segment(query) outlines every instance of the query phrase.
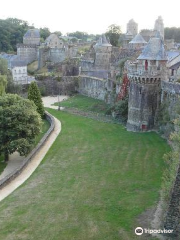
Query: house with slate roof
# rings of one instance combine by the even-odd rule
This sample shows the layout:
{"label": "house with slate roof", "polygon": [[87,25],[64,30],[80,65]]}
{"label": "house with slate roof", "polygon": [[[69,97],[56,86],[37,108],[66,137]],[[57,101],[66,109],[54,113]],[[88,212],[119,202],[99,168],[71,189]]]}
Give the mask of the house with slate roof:
{"label": "house with slate roof", "polygon": [[25,62],[25,64],[28,64],[36,60],[37,60],[38,56],[38,47],[40,44],[40,33],[38,29],[29,29],[25,34],[23,38],[23,44],[17,44],[17,54],[19,59]]}
{"label": "house with slate roof", "polygon": [[129,42],[128,46],[129,45],[128,47],[131,49],[135,50],[139,50],[143,49],[146,44],[147,46],[147,43],[141,35],[142,34],[138,34]]}

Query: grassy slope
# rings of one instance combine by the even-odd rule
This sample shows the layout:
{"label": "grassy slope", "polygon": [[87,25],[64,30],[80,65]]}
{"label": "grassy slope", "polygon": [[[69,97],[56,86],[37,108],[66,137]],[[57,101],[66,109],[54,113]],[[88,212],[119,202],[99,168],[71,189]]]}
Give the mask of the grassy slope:
{"label": "grassy slope", "polygon": [[127,132],[122,126],[113,124],[102,123],[88,119],[53,110],[48,110],[54,115],[62,121],[62,131],[46,156],[43,162],[27,182],[2,202],[0,204],[0,239],[6,240],[15,239],[32,240],[30,239],[59,240],[111,240],[122,239],[120,240],[136,239],[133,233],[136,222],[137,216],[151,206],[155,204],[158,199],[158,192],[160,188],[162,172],[164,165],[162,158],[163,154],[170,149],[164,140],[159,137],[156,133],[143,133],[145,134]]}
{"label": "grassy slope", "polygon": [[44,135],[48,130],[50,126],[50,124],[47,120],[43,119],[42,121],[43,121],[42,129],[38,136],[36,137],[35,141],[35,145],[38,144],[38,143],[42,138]]}
{"label": "grassy slope", "polygon": [[[60,106],[70,108],[75,108],[86,111],[90,111],[102,113],[105,113],[106,111],[109,107],[110,106],[103,101],[96,99],[95,99],[81,95],[76,95],[60,103]],[[58,106],[58,103],[56,103],[54,104]]]}

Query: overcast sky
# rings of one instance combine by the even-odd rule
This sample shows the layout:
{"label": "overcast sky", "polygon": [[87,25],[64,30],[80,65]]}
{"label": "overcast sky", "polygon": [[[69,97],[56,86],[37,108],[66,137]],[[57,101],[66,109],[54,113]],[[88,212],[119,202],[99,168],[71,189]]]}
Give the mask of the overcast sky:
{"label": "overcast sky", "polygon": [[85,32],[98,34],[105,32],[108,26],[112,24],[120,25],[123,32],[126,32],[126,25],[129,20],[133,18],[139,25],[139,30],[146,28],[153,29],[155,21],[160,14],[163,18],[165,27],[180,27],[180,0],[173,0],[169,1],[163,0],[111,0],[42,0],[32,0],[28,1],[24,0],[1,0],[0,9],[0,19],[4,19],[10,17],[17,18],[28,21],[31,24],[38,28],[43,27],[47,27],[52,31],[60,31],[64,34],[68,32],[81,31],[85,31]]}

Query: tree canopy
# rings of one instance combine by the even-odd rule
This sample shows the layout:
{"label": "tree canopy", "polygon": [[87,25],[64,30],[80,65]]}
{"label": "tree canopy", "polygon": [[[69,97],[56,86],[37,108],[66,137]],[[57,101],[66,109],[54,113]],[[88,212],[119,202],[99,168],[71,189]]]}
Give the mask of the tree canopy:
{"label": "tree canopy", "polygon": [[36,136],[40,131],[42,122],[41,121],[41,116],[37,113],[35,104],[33,102],[23,98],[17,95],[11,94],[7,94],[0,98],[0,153],[4,153],[5,161],[8,161],[8,156],[16,151],[22,156],[28,154],[32,147]]}
{"label": "tree canopy", "polygon": [[40,114],[43,119],[44,115],[44,112],[45,114],[44,108],[41,97],[41,94],[36,82],[32,82],[29,87],[28,92],[28,99],[32,101],[33,101],[37,108],[38,113]]}
{"label": "tree canopy", "polygon": [[[31,29],[35,27],[34,26],[29,25],[27,21],[19,20],[21,19],[12,18],[8,18],[4,20],[0,19],[0,52],[15,52],[16,50],[16,45],[23,42],[23,37],[27,30],[31,28]],[[44,40],[50,35],[50,32],[48,28],[41,28],[40,30],[40,34],[43,41]]]}
{"label": "tree canopy", "polygon": [[121,34],[121,30],[120,26],[116,25],[117,24],[113,24],[109,26],[107,32],[105,33],[108,38],[109,38],[110,42],[113,46],[118,46],[119,40]]}
{"label": "tree canopy", "polygon": [[51,33],[49,29],[47,28],[40,28],[40,35],[42,40],[45,41],[45,40]]}
{"label": "tree canopy", "polygon": [[75,31],[77,32],[67,33],[67,35],[71,37],[75,37],[84,41],[87,41],[87,39],[89,35],[85,32]]}
{"label": "tree canopy", "polygon": [[170,28],[165,28],[165,39],[174,39],[176,43],[177,42],[180,43],[180,28],[172,27]]}

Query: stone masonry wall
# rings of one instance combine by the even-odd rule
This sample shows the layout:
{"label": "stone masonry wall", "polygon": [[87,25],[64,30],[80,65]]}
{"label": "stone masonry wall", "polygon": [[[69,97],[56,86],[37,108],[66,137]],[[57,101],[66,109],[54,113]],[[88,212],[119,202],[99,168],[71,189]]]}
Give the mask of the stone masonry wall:
{"label": "stone masonry wall", "polygon": [[107,91],[106,85],[106,81],[98,78],[85,76],[81,76],[79,82],[79,93],[96,99],[105,100],[105,96]]}
{"label": "stone masonry wall", "polygon": [[[179,239],[180,235],[180,165],[179,165],[175,182],[172,191],[170,199],[169,206],[164,224],[165,229],[172,229],[174,234],[170,236],[172,237],[167,239]],[[178,100],[180,96],[180,85],[179,83],[175,83],[162,81],[161,84],[162,91],[161,98],[161,102],[168,101],[169,105],[167,110],[168,110],[170,117],[171,121],[172,120],[176,117],[176,113],[177,109],[176,108],[179,101]]]}

